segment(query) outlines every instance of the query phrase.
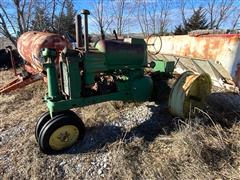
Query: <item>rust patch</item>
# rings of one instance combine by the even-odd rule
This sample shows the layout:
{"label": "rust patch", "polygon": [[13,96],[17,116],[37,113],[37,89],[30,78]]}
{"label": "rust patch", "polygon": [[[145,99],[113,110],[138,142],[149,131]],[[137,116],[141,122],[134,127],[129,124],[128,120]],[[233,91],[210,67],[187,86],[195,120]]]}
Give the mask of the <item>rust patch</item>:
{"label": "rust patch", "polygon": [[[43,69],[41,60],[40,55],[41,49],[46,48],[51,48],[55,49],[59,52],[65,48],[65,47],[70,48],[71,48],[71,46],[69,42],[60,35],[46,32],[41,32],[32,31],[24,33],[20,36],[17,42],[17,48],[19,53],[25,61],[26,61],[35,69],[41,72]],[[58,58],[55,60],[58,61]]]}
{"label": "rust patch", "polygon": [[235,35],[228,36],[222,35],[217,35],[211,36],[211,35],[195,37],[185,35],[183,36],[163,36],[162,39],[162,49],[160,53],[165,54],[175,54],[175,55],[191,57],[196,58],[207,60],[212,60],[216,61],[221,53],[223,52],[231,46],[233,46],[239,43],[239,36]]}

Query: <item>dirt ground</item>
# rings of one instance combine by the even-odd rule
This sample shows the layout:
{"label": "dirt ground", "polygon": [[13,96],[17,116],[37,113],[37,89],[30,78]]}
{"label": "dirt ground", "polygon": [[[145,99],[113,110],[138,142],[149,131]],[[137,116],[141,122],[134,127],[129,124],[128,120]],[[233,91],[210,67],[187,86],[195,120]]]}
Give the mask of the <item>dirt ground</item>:
{"label": "dirt ground", "polygon": [[[209,113],[199,112],[197,117],[184,121],[178,118],[172,117],[168,112],[164,104],[158,105],[152,102],[148,102],[140,104],[116,102],[107,102],[82,108],[78,108],[74,110],[82,119],[86,126],[86,135],[82,142],[78,143],[70,149],[61,154],[55,155],[46,155],[41,152],[35,140],[34,131],[37,117],[47,110],[46,105],[43,103],[42,98],[46,90],[46,85],[40,81],[21,89],[0,96],[0,179],[240,179],[240,127],[238,110],[232,111],[238,102],[239,95],[231,94],[232,106],[228,110],[226,106],[210,105],[221,98],[223,103],[225,95],[220,93],[213,94],[209,99],[210,104]],[[0,74],[0,86],[12,78],[10,71],[2,71]]]}

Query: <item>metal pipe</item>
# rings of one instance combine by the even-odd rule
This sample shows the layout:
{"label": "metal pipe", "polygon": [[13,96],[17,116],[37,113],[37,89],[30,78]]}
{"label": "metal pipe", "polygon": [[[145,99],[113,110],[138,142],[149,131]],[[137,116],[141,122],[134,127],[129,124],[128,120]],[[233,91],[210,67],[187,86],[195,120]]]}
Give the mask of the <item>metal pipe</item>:
{"label": "metal pipe", "polygon": [[81,17],[79,14],[75,16],[75,24],[76,38],[77,48],[81,47],[83,46],[82,41],[82,28]]}
{"label": "metal pipe", "polygon": [[89,45],[88,38],[88,17],[86,16],[90,15],[90,12],[88,10],[84,9],[81,11],[81,14],[85,15],[84,16],[84,46],[85,52],[88,52],[89,50],[88,43]]}

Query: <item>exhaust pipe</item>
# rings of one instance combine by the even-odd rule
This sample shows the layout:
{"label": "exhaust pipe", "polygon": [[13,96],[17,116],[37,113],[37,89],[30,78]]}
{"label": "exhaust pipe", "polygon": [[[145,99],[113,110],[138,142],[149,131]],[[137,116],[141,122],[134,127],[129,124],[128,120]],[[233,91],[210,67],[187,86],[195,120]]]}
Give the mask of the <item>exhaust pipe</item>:
{"label": "exhaust pipe", "polygon": [[88,52],[89,50],[88,34],[88,17],[86,16],[90,15],[90,12],[87,10],[83,9],[81,12],[82,15],[83,13],[84,17],[84,46],[85,52]]}
{"label": "exhaust pipe", "polygon": [[75,16],[75,29],[76,33],[75,31],[76,35],[76,40],[77,48],[78,48],[83,46],[82,37],[82,28],[81,17],[79,14]]}

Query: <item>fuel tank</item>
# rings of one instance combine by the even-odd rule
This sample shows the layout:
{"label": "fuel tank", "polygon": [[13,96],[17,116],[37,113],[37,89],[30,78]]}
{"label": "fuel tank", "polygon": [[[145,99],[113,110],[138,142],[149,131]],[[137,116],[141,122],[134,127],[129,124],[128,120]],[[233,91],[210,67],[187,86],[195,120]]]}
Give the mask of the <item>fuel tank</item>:
{"label": "fuel tank", "polygon": [[[58,53],[59,52],[65,48],[63,47],[71,48],[71,44],[62,36],[57,34],[46,32],[29,31],[23,34],[18,38],[17,43],[17,47],[18,51],[22,58],[30,64],[36,70],[41,72],[43,69],[43,64],[42,66],[43,60],[39,57],[41,57],[41,49],[46,48],[51,48],[56,49]],[[58,61],[58,58],[55,60]]]}
{"label": "fuel tank", "polygon": [[139,67],[148,65],[147,64],[147,57],[146,44],[143,39],[131,38],[126,38],[122,41],[114,40],[101,40],[97,42],[95,46],[100,52],[104,53],[106,61],[105,64],[109,66],[127,66],[131,65],[135,66],[139,66]]}

